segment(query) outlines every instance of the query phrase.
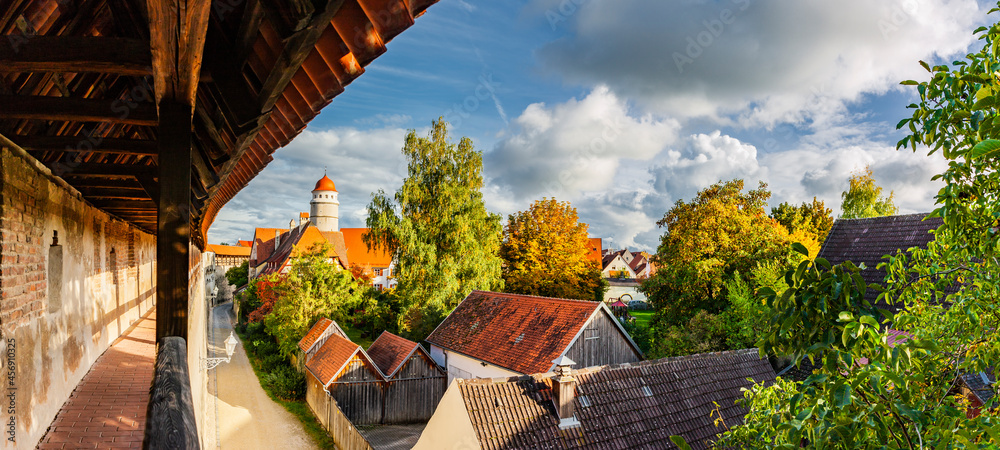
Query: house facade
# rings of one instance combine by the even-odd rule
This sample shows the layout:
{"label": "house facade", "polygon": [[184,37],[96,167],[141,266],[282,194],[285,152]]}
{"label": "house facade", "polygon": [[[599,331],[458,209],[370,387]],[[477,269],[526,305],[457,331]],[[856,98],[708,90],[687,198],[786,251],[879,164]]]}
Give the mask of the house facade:
{"label": "house facade", "polygon": [[441,366],[447,368],[449,381],[458,378],[489,378],[548,372],[554,367],[552,361],[566,355],[583,367],[636,362],[643,359],[642,353],[604,303],[480,291],[474,291],[428,336],[427,341],[431,347],[430,355]]}
{"label": "house facade", "polygon": [[238,266],[249,260],[251,248],[244,246],[234,246],[211,244],[206,244],[206,252],[210,252],[214,253],[214,265],[221,267],[225,271]]}

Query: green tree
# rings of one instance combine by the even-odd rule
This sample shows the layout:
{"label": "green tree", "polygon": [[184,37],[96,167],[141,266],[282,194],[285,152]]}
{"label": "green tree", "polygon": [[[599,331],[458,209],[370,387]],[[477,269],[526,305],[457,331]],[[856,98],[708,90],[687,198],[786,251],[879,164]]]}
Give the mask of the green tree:
{"label": "green tree", "polygon": [[748,274],[758,263],[766,261],[785,261],[789,254],[787,247],[789,240],[787,230],[766,214],[764,207],[771,194],[762,182],[758,189],[743,192],[744,181],[736,180],[718,183],[702,190],[691,203],[679,200],[657,225],[666,228],[654,258],[658,265],[656,274],[642,282],[641,288],[657,310],[656,322],[665,325],[683,325],[701,309],[714,314],[723,311],[728,305],[725,284],[735,273]]}
{"label": "green tree", "polygon": [[[912,105],[913,116],[898,123],[910,131],[896,146],[939,153],[950,162],[946,171],[934,177],[946,183],[936,196],[936,208],[930,215],[944,219],[927,248],[887,255],[883,264],[888,273],[882,298],[900,300],[906,307],[886,321],[888,313],[874,312],[864,299],[865,285],[853,264],[833,266],[818,257],[813,265],[805,262],[786,276],[791,285],[784,295],[762,292],[773,309],[770,332],[760,341],[765,351],[818,361],[820,368],[800,385],[781,383],[772,387],[757,386],[747,394],[746,403],[750,411],[744,424],[729,431],[718,445],[749,448],[799,447],[803,443],[822,448],[996,448],[1000,442],[1000,426],[992,399],[974,419],[966,416],[968,404],[958,389],[963,374],[975,374],[1000,361],[1000,338],[995,331],[1000,325],[1000,287],[996,274],[1000,273],[1000,127],[995,126],[1000,86],[995,70],[1000,64],[1000,28],[995,24],[977,29],[983,47],[952,66],[920,64],[930,72],[930,81],[907,81],[902,84],[916,86],[921,101]],[[889,326],[912,334],[907,341],[889,346],[885,329]]]}
{"label": "green tree", "polygon": [[842,218],[850,219],[886,216],[896,214],[898,210],[893,201],[894,194],[890,190],[889,197],[882,197],[883,188],[876,184],[871,170],[867,165],[864,170],[852,174],[849,180],[849,189],[842,193]]}
{"label": "green tree", "polygon": [[834,222],[834,218],[831,209],[826,207],[824,202],[819,200],[814,197],[811,203],[804,202],[798,206],[785,202],[771,209],[771,216],[786,228],[793,235],[799,232],[803,232],[811,236],[820,244],[824,241]]}
{"label": "green tree", "polygon": [[588,224],[579,222],[576,210],[569,202],[559,202],[554,199],[542,199],[532,203],[528,210],[511,214],[505,227],[499,254],[504,261],[503,275],[506,292],[531,295],[590,300],[603,297],[607,288],[601,277],[601,269],[598,263],[589,259]]}
{"label": "green tree", "polygon": [[290,356],[295,353],[298,343],[316,321],[323,317],[342,322],[352,308],[361,302],[364,290],[371,287],[357,282],[349,271],[341,269],[327,260],[330,250],[329,244],[319,243],[302,254],[294,257],[289,272],[274,286],[275,300],[270,312],[263,320],[268,333],[275,337],[282,355]]}
{"label": "green tree", "polygon": [[230,284],[235,288],[238,288],[247,284],[248,282],[248,261],[245,261],[238,266],[233,267],[228,270],[225,275]]}
{"label": "green tree", "polygon": [[501,235],[501,217],[486,210],[482,197],[482,154],[474,149],[471,139],[463,137],[457,145],[449,141],[446,123],[441,118],[433,123],[429,137],[419,137],[413,129],[408,133],[402,151],[408,162],[408,175],[400,189],[391,197],[381,190],[374,195],[368,209],[366,242],[371,248],[387,250],[396,262],[397,293],[403,306],[398,320],[400,333],[420,341],[473,289],[502,290],[501,261],[498,255]]}

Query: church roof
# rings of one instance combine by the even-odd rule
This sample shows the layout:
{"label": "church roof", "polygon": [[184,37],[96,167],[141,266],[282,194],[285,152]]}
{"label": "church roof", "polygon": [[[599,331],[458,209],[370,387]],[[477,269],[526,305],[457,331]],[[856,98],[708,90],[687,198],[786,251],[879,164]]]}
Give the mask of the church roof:
{"label": "church roof", "polygon": [[334,183],[329,177],[325,175],[319,180],[318,180],[315,186],[314,191],[331,191],[335,192],[337,191]]}

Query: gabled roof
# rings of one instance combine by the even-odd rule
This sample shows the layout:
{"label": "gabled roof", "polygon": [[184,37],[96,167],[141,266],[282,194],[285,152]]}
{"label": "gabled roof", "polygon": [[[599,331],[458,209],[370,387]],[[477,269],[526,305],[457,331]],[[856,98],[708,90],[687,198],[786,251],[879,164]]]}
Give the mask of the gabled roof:
{"label": "gabled roof", "polygon": [[715,426],[712,412],[717,409],[728,428],[742,423],[746,409],[734,403],[743,396],[741,389],[751,385],[747,378],[760,382],[773,382],[775,375],[767,359],[761,359],[755,349],[693,355],[615,366],[605,366],[573,371],[576,379],[575,416],[582,426],[561,430],[552,401],[551,374],[499,379],[456,379],[469,417],[482,449],[521,448],[675,448],[668,436],[680,435],[695,449],[711,448],[708,442],[726,429]]}
{"label": "gabled roof", "polygon": [[[942,219],[933,217],[923,221],[927,213],[859,219],[836,219],[818,255],[833,264],[839,264],[849,260],[859,267],[862,263],[867,267],[860,273],[866,284],[875,283],[883,286],[886,274],[885,270],[876,268],[884,255],[889,255],[915,247],[925,248],[934,237],[930,232],[943,224]],[[868,289],[864,297],[875,306],[878,294],[874,289]],[[898,309],[881,302],[878,307],[893,310]]]}
{"label": "gabled roof", "polygon": [[354,356],[357,352],[363,352],[360,346],[345,338],[337,334],[329,335],[327,340],[306,364],[306,368],[319,380],[324,387],[331,382],[344,367]]}
{"label": "gabled roof", "polygon": [[600,302],[551,298],[480,291],[474,291],[425,339],[430,343],[507,369],[526,374],[548,371],[552,366],[552,361],[564,352],[586,323],[601,306]]}
{"label": "gabled roof", "polygon": [[395,373],[411,355],[420,348],[419,344],[386,331],[384,331],[372,344],[367,351],[369,357],[386,377],[392,377]]}
{"label": "gabled roof", "polygon": [[328,256],[338,259],[343,268],[348,268],[348,259],[342,232],[322,232],[312,225],[294,228],[280,236],[279,246],[265,260],[261,260],[258,254],[258,265],[266,262],[266,266],[261,272],[262,276],[272,273],[280,273],[291,257],[295,256],[301,252],[306,252],[315,244],[325,242],[331,244],[332,248]]}
{"label": "gabled roof", "polygon": [[215,253],[216,255],[227,256],[234,256],[249,257],[251,249],[249,247],[241,246],[232,246],[226,245],[208,244],[206,247],[206,251]]}
{"label": "gabled roof", "polygon": [[288,229],[278,228],[256,228],[255,230],[253,243],[256,245],[256,258],[254,262],[255,266],[258,265],[269,258],[274,251],[274,239],[277,234],[285,233],[289,231]]}
{"label": "gabled roof", "polygon": [[304,352],[308,352],[313,345],[333,322],[332,320],[325,318],[320,318],[310,329],[303,338],[299,342],[297,347]]}
{"label": "gabled roof", "polygon": [[383,250],[379,251],[375,251],[369,248],[364,242],[362,236],[370,229],[366,228],[341,228],[346,246],[347,255],[351,263],[363,266],[367,265],[376,268],[382,268],[389,267],[392,259],[391,255]]}
{"label": "gabled roof", "polygon": [[248,247],[248,248],[252,247],[253,243],[252,241],[244,240],[238,240],[238,244],[239,246]]}

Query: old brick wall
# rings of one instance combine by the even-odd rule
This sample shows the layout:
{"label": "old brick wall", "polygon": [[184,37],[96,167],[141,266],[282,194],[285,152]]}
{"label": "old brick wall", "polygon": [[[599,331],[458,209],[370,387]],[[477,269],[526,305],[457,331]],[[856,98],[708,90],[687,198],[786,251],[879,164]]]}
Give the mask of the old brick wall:
{"label": "old brick wall", "polygon": [[[63,185],[35,160],[18,149],[0,148],[0,258],[0,335],[8,348],[3,372],[5,400],[0,415],[7,431],[12,417],[17,448],[34,448],[62,405],[93,363],[118,336],[153,306],[155,289],[155,237],[89,205],[73,190]],[[5,432],[4,441],[7,448],[12,446]],[[58,235],[58,245],[53,245],[53,234]],[[7,414],[8,406],[13,406],[14,414]],[[7,381],[10,374],[13,378],[13,386]]]}

